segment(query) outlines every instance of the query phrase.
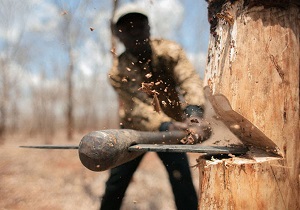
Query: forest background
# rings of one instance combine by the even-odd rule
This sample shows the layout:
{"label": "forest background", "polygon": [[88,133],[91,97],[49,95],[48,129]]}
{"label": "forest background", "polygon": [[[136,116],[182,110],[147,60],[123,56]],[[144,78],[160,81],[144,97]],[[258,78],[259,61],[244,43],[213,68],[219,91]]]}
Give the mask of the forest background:
{"label": "forest background", "polygon": [[[53,137],[58,133],[64,132],[67,139],[72,139],[75,133],[85,133],[90,131],[118,127],[118,102],[114,92],[108,83],[107,74],[112,64],[110,21],[115,1],[111,0],[100,1],[92,0],[0,0],[0,142],[9,141],[9,135],[20,135],[32,137],[38,136],[42,143],[52,143]],[[207,2],[203,0],[146,0],[130,1],[118,0],[118,7],[131,1],[139,4],[149,12],[152,29],[152,36],[165,38],[177,41],[186,51],[186,53],[203,79],[206,59],[209,31],[207,16]],[[117,43],[117,53],[122,52],[122,46]]]}

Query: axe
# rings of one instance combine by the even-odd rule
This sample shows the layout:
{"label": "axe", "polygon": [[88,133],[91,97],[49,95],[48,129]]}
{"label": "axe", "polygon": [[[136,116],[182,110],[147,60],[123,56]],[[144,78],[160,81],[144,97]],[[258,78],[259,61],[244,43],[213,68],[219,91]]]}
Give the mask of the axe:
{"label": "axe", "polygon": [[[207,99],[206,108],[210,115],[206,117],[211,119],[211,126],[213,129],[213,133],[210,139],[201,144],[187,145],[179,144],[181,139],[185,138],[187,134],[185,131],[159,132],[150,132],[138,131],[127,129],[114,129],[90,132],[81,139],[79,146],[39,145],[41,146],[19,146],[25,148],[54,149],[78,149],[80,160],[85,167],[93,171],[103,171],[118,166],[131,160],[148,151],[163,152],[190,152],[203,153],[209,155],[231,154],[236,155],[244,154],[252,147],[260,149],[278,156],[282,156],[277,146],[262,132],[248,120],[238,113],[233,110],[229,102],[225,96],[220,94],[212,95],[210,90],[207,86],[204,90]],[[225,138],[234,139],[241,142],[233,145],[217,146],[207,145],[206,142],[221,141]],[[221,130],[221,136],[213,134]]]}

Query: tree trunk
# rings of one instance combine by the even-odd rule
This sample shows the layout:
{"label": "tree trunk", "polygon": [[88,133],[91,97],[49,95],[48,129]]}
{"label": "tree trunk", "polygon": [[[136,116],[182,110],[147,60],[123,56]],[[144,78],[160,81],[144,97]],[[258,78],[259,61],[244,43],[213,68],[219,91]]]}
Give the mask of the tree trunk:
{"label": "tree trunk", "polygon": [[7,130],[7,124],[9,97],[10,86],[8,85],[10,84],[8,72],[8,68],[7,61],[1,59],[0,61],[1,69],[1,79],[2,81],[0,83],[1,87],[0,94],[0,145],[3,144],[4,144],[6,136]]}
{"label": "tree trunk", "polygon": [[68,52],[69,56],[69,62],[70,60],[69,67],[67,73],[67,110],[66,114],[67,124],[67,138],[68,140],[72,140],[73,139],[74,119],[73,112],[74,107],[73,100],[73,94],[74,90],[73,83],[74,65],[74,59],[73,54],[71,46]]}
{"label": "tree trunk", "polygon": [[204,84],[210,88],[212,94],[222,94],[226,96],[234,110],[250,121],[278,146],[284,157],[280,160],[256,157],[251,160],[243,158],[233,158],[214,161],[200,159],[199,169],[200,173],[200,186],[199,209],[281,209],[293,210],[300,209],[299,203],[300,193],[300,156],[299,121],[299,97],[300,37],[300,2],[296,0],[277,1],[263,0],[259,1],[253,0],[240,0],[236,1],[218,0],[209,0],[208,12],[211,30]]}

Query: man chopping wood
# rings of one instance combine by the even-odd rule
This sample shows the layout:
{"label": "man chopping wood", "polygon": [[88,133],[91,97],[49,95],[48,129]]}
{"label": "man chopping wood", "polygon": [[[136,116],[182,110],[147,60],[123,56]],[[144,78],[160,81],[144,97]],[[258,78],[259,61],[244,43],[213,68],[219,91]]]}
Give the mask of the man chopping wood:
{"label": "man chopping wood", "polygon": [[[196,135],[191,135],[199,140],[206,140],[210,134],[207,123],[203,120],[204,106],[204,96],[202,82],[180,46],[171,41],[159,39],[150,39],[150,28],[147,14],[143,10],[132,5],[127,5],[117,10],[112,22],[112,30],[114,35],[124,44],[125,50],[114,63],[112,68],[109,73],[110,82],[117,93],[121,102],[122,112],[120,112],[121,124],[121,128],[143,131],[169,131],[183,129],[188,131],[192,123],[197,123],[199,128]],[[198,201],[195,189],[192,180],[187,155],[184,153],[161,153],[156,153],[163,163],[167,170],[174,195],[175,203],[178,210],[196,210],[198,205]],[[143,155],[131,161],[112,169],[109,177],[106,183],[106,189],[102,200],[100,209],[105,210],[109,210],[120,209],[123,197],[134,173],[143,157]]]}

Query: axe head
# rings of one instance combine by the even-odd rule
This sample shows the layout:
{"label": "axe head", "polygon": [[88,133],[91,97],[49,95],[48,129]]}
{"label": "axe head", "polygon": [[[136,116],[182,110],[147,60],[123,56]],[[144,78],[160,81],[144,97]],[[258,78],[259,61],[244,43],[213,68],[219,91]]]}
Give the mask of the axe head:
{"label": "axe head", "polygon": [[257,148],[269,153],[277,155],[282,156],[281,152],[275,143],[271,140],[261,131],[247,119],[237,112],[233,110],[228,100],[224,95],[220,94],[216,94],[212,95],[210,88],[206,86],[204,89],[205,96],[207,100],[205,105],[206,109],[205,117],[211,124],[213,132],[210,138],[201,144],[207,145],[216,144],[220,145],[225,144],[225,145],[236,144],[243,144],[249,148]]}

